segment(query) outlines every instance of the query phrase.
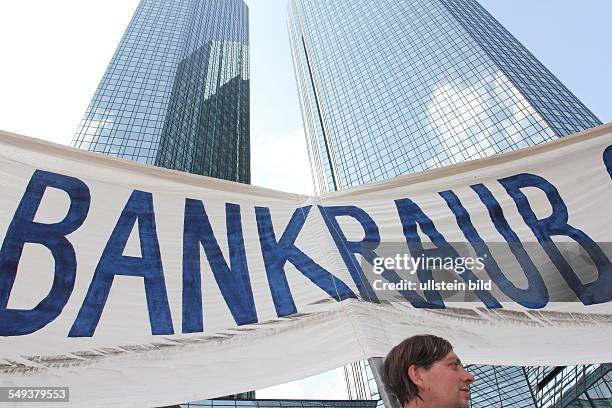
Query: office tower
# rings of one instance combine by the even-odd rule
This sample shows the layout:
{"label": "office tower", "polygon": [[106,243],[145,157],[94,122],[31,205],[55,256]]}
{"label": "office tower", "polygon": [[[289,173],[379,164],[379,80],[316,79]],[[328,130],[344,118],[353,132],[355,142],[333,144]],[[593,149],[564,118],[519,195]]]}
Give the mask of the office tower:
{"label": "office tower", "polygon": [[[249,95],[249,51],[248,8],[242,0],[141,0],[109,64],[72,141],[72,146],[113,156],[182,171],[250,184]],[[256,392],[250,391],[225,398],[254,398]]]}
{"label": "office tower", "polygon": [[471,390],[470,407],[479,408],[483,408],[487,407],[494,408],[506,406],[514,408],[535,408],[534,399],[527,381],[523,367],[511,366],[501,366],[480,365],[467,367],[477,380],[470,386]]}
{"label": "office tower", "polygon": [[82,119],[72,143],[74,147],[173,169],[246,183],[250,182],[249,116],[249,57],[248,8],[242,0],[141,0]]}
{"label": "office tower", "polygon": [[379,0],[289,0],[288,21],[290,41],[313,178],[318,192],[326,192],[409,173],[483,157],[541,143],[601,124],[599,120],[549,71],[475,0]]}
{"label": "office tower", "polygon": [[494,408],[501,407],[524,408],[540,408],[587,407],[592,408],[612,406],[612,363],[559,367],[524,367],[479,365],[469,366],[468,370],[474,374],[477,380],[471,387],[471,394],[470,407],[477,408]]}
{"label": "office tower", "polygon": [[377,384],[371,368],[367,361],[358,361],[344,367],[344,374],[348,398],[352,400],[363,400],[372,399],[376,400],[380,398],[380,396]]}
{"label": "office tower", "polygon": [[[484,157],[548,141],[599,125],[601,121],[592,113],[544,66],[475,0],[288,0],[288,29],[312,175],[317,192],[323,193],[410,173]],[[589,384],[605,375],[598,365],[571,367],[515,367],[471,366],[488,383],[474,388],[472,407],[500,406],[490,395],[498,396],[498,401],[510,401],[516,406],[553,407],[566,394],[578,399]],[[372,377],[364,361],[345,368],[349,396],[359,398],[372,397]],[[562,372],[576,372],[571,381]]]}
{"label": "office tower", "polygon": [[216,399],[214,400],[202,400],[167,408],[197,408],[201,407],[212,408],[242,408],[246,407],[255,408],[376,408],[376,401],[368,400],[298,400],[276,399],[249,399],[243,400],[225,399]]}

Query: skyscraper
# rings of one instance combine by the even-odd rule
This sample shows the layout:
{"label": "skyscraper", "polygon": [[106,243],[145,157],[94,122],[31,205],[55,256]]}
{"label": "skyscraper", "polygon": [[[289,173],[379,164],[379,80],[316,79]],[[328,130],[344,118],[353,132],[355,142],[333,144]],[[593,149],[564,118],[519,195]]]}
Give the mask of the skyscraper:
{"label": "skyscraper", "polygon": [[288,23],[291,47],[313,177],[317,191],[324,192],[491,155],[544,142],[601,124],[599,120],[549,71],[475,0],[379,0],[289,0]]}
{"label": "skyscraper", "polygon": [[249,116],[249,55],[248,8],[242,0],[142,0],[128,26],[77,130],[72,145],[79,148],[183,171],[246,183],[250,182]]}
{"label": "skyscraper", "polygon": [[[289,0],[288,13],[289,36],[313,179],[317,192],[323,193],[396,176],[492,155],[541,143],[599,125],[601,121],[475,0]],[[592,384],[609,384],[603,380],[610,367],[594,365],[571,367],[515,367],[471,366],[485,381],[474,388],[472,407],[486,406],[559,407],[581,398]],[[371,372],[366,364],[360,362],[345,368],[349,396],[356,398],[376,397]],[[612,393],[596,393],[609,399]]]}
{"label": "skyscraper", "polygon": [[196,401],[186,404],[181,404],[175,407],[166,407],[169,408],[196,408],[200,407],[213,408],[242,408],[246,407],[259,408],[376,408],[376,402],[369,400],[363,400],[359,401],[355,400],[323,400],[275,399],[259,399],[247,398],[242,400],[224,399],[220,398],[215,400],[208,400]]}
{"label": "skyscraper", "polygon": [[[172,169],[250,184],[249,91],[249,49],[248,8],[242,0],[141,0],[78,127],[71,145],[75,147]],[[255,392],[249,391],[225,398],[254,398]]]}
{"label": "skyscraper", "polygon": [[472,395],[469,407],[476,408],[495,408],[499,407],[526,408],[546,408],[585,407],[592,408],[612,406],[612,363],[572,366],[544,367],[491,366],[487,365],[470,366],[468,370],[474,374],[477,380],[471,387]]}

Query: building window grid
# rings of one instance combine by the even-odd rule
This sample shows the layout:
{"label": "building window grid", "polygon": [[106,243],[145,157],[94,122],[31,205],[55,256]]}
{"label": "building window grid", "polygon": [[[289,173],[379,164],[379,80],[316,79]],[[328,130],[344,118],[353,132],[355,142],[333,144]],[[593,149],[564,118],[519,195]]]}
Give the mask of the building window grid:
{"label": "building window grid", "polygon": [[[110,64],[75,135],[73,142],[74,146],[155,165],[162,131],[167,118],[164,110],[168,104],[175,79],[175,69],[184,50],[181,44],[184,40],[186,19],[195,3],[189,0],[170,3],[148,0],[141,2]],[[206,18],[214,18],[213,9],[237,17],[235,21],[246,21],[246,9],[241,1],[215,3],[207,11]],[[232,167],[240,169],[242,181],[249,179],[248,159],[243,156],[248,153],[248,146],[242,146],[238,164]],[[248,41],[248,33],[244,27],[238,28],[240,24],[234,24],[230,33]],[[248,122],[248,85],[247,92],[241,91],[245,100],[240,117]],[[238,126],[242,139],[248,144],[248,124]],[[236,55],[231,55],[225,68],[236,63]],[[221,23],[214,25],[214,30],[219,31],[225,26]],[[224,139],[220,151],[229,152]],[[248,54],[244,71],[248,81]],[[220,112],[225,115],[231,110],[222,108]],[[227,176],[230,172],[223,170],[222,175]],[[120,111],[120,115],[108,115]]]}
{"label": "building window grid", "polygon": [[367,400],[366,401],[354,400],[350,401],[336,400],[272,400],[262,399],[254,400],[232,399],[218,399],[214,400],[208,400],[196,401],[184,404],[180,404],[180,408],[211,407],[216,407],[239,408],[245,407],[260,408],[376,408],[376,402]]}
{"label": "building window grid", "polygon": [[[324,80],[320,85],[325,112],[331,127],[339,157],[344,160],[339,164],[339,173],[343,179],[342,185],[347,187],[412,171],[416,171],[540,143],[602,123],[520,44],[474,1],[423,0],[394,4],[359,1],[291,0],[289,6],[289,35],[306,35],[313,50],[312,59]],[[466,123],[459,113],[463,105],[472,110],[492,104],[491,108],[483,110],[484,117],[471,127],[457,125],[457,121]],[[431,102],[431,114],[426,114],[426,100],[433,86],[444,80],[456,86],[440,90],[440,99]],[[306,125],[309,154],[316,155],[315,145],[324,141]],[[470,135],[462,138],[441,139],[432,132],[445,128],[448,133]],[[406,29],[418,31],[430,43],[424,45],[409,38]],[[318,179],[330,179],[323,166],[314,166]],[[296,72],[304,62],[298,53],[293,53]],[[437,17],[428,24],[418,18],[419,13]],[[468,17],[476,21],[469,30],[460,22]],[[378,100],[366,92],[372,89],[384,94]],[[412,20],[398,28],[392,25],[403,18]],[[487,44],[475,44],[474,37],[490,39]],[[442,102],[453,99],[458,102],[451,109]],[[382,38],[393,44],[391,50],[380,43]],[[395,84],[383,83],[386,76],[399,81]],[[433,57],[436,48],[451,48]],[[438,27],[449,35],[436,37]],[[380,31],[380,37],[369,31],[372,27]],[[475,151],[468,153],[465,145],[474,147]],[[390,108],[384,99],[396,102]],[[389,163],[403,163],[389,169]],[[470,92],[457,92],[462,86]],[[301,84],[302,96],[307,85]],[[334,187],[328,182],[327,192]],[[305,115],[307,121],[317,120]],[[419,69],[428,71],[418,75]],[[392,120],[392,127],[384,126]],[[308,110],[307,102],[301,108]]]}
{"label": "building window grid", "polygon": [[[380,165],[372,167],[367,164],[363,164],[365,168],[359,173],[368,173],[373,176],[367,177],[375,179],[382,177],[385,173],[385,169]],[[374,123],[373,128],[381,134],[380,138],[381,138],[383,144],[387,144],[387,149],[393,149],[394,145],[396,149],[398,145],[397,143],[385,143],[384,140],[389,137],[389,134],[393,132],[388,129],[378,129],[377,123]],[[551,135],[545,134],[545,137],[539,137],[540,140],[536,141],[526,137],[525,146],[535,144],[543,139],[545,140],[550,139]],[[494,144],[493,147],[499,146],[499,151],[504,151],[515,146],[506,142],[503,146]],[[457,162],[465,159],[466,157],[461,154],[458,154],[455,159],[452,154],[450,162]],[[440,146],[430,145],[427,150],[432,152],[435,156],[436,151],[440,149]],[[348,172],[341,168],[340,173],[347,174],[351,177],[351,173],[357,175],[359,174],[353,171]],[[431,167],[431,163],[427,164],[423,160],[420,167]],[[353,145],[351,150],[356,151],[354,144],[348,141],[343,144]],[[324,99],[328,99],[333,101],[337,99],[337,95],[334,95],[334,97],[330,98],[325,97]],[[338,129],[337,132],[346,132],[346,129]],[[485,157],[484,153],[476,156],[477,157]],[[342,153],[346,154],[346,150],[342,147]],[[441,165],[446,163],[442,162],[436,165]],[[340,87],[334,87],[337,89],[343,89]],[[373,117],[366,114],[365,117]],[[485,86],[481,82],[480,86]],[[444,151],[448,154],[448,149]],[[509,97],[514,97],[514,95],[510,95]],[[479,144],[475,143],[473,144],[477,146]],[[540,128],[544,129],[544,125]],[[339,122],[343,125],[345,123]],[[514,134],[518,133],[516,130]],[[439,154],[445,154],[444,152]],[[348,183],[349,185],[354,183]]]}

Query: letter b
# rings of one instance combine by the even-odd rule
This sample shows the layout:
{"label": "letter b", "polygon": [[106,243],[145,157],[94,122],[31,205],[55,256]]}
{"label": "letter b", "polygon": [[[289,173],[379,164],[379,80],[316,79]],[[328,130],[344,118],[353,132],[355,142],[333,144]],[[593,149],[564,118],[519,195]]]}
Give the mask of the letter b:
{"label": "letter b", "polygon": [[[36,170],[32,176],[7,231],[0,253],[0,336],[13,336],[30,334],[44,327],[58,316],[67,302],[73,290],[76,272],[76,258],[73,246],[66,237],[81,226],[87,215],[90,203],[90,190],[80,179],[44,171]],[[54,257],[55,267],[52,287],[46,297],[39,302],[37,306],[30,310],[11,309],[7,308],[9,297],[15,280],[19,262],[26,243],[36,243],[47,247]],[[47,187],[57,188],[67,193],[70,200],[70,207],[64,219],[58,223],[46,224],[33,221]]]}

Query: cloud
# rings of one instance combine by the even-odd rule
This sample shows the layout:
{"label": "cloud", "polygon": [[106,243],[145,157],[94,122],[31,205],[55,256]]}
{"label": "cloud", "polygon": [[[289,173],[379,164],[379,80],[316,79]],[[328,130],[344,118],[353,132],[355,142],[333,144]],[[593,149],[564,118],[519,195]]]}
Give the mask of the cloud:
{"label": "cloud", "polygon": [[543,123],[543,120],[531,105],[501,71],[478,77],[479,81],[475,84],[467,84],[459,77],[452,77],[445,83],[436,85],[430,95],[431,99],[427,107],[427,129],[436,134],[440,145],[433,147],[438,150],[427,163],[428,168],[437,167],[494,155],[510,149],[528,146],[527,140],[534,144],[545,140],[546,134],[544,130],[533,136],[528,136],[527,129],[534,123]]}
{"label": "cloud", "polygon": [[251,150],[251,160],[252,184],[259,186],[288,192],[308,195],[313,194],[313,188],[309,163],[305,138],[303,129],[299,129],[285,136],[252,137]]}

